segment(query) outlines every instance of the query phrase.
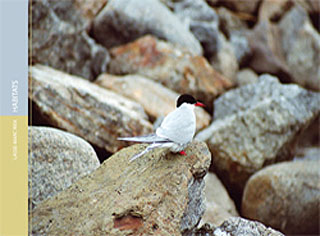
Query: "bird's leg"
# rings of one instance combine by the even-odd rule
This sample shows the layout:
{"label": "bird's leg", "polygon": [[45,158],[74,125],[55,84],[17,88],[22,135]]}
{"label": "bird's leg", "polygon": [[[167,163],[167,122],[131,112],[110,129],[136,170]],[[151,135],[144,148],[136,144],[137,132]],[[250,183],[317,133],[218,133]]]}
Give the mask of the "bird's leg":
{"label": "bird's leg", "polygon": [[185,155],[187,155],[185,151],[183,150],[178,153],[181,155],[187,156]]}

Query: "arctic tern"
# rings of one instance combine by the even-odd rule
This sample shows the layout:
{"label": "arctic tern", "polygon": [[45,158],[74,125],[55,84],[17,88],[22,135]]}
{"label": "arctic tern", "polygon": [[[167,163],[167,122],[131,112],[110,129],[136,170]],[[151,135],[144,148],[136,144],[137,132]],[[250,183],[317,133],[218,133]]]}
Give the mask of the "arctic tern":
{"label": "arctic tern", "polygon": [[117,140],[147,143],[151,143],[145,150],[131,157],[130,162],[142,156],[151,150],[157,148],[168,148],[172,152],[177,153],[179,152],[182,156],[187,154],[183,151],[188,145],[192,140],[195,134],[196,128],[196,120],[194,110],[195,106],[199,106],[204,107],[205,105],[197,101],[192,95],[184,94],[179,96],[177,100],[176,109],[167,115],[162,122],[159,128],[157,128],[155,133],[143,136],[133,137],[121,137]]}

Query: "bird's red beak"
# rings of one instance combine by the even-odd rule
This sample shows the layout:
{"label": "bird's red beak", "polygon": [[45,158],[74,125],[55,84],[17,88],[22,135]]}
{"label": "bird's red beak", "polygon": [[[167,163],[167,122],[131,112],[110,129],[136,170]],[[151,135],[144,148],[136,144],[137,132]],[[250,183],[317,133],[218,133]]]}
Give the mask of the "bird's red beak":
{"label": "bird's red beak", "polygon": [[205,107],[205,105],[204,104],[200,102],[196,102],[195,106]]}

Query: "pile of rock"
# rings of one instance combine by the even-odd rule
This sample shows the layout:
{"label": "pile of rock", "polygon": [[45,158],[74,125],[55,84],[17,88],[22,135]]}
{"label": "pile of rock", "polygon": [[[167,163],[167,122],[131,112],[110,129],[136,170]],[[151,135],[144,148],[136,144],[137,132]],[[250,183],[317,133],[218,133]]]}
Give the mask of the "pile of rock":
{"label": "pile of rock", "polygon": [[[317,20],[320,13],[319,5],[312,0],[303,1],[293,0],[226,1],[216,0],[100,0],[95,2],[76,0],[64,1],[36,0],[30,2],[30,39],[29,96],[32,118],[29,130],[29,235],[254,235],[319,234],[320,179],[320,144],[319,139],[320,101],[320,38]],[[159,120],[175,108],[175,100],[181,93],[189,93],[207,105],[206,110],[196,108],[197,128],[196,140],[186,149],[187,157],[171,153],[165,149],[155,150],[128,165],[129,157],[145,148],[143,144],[126,147],[128,143],[116,139],[122,136],[137,136],[151,133]]]}

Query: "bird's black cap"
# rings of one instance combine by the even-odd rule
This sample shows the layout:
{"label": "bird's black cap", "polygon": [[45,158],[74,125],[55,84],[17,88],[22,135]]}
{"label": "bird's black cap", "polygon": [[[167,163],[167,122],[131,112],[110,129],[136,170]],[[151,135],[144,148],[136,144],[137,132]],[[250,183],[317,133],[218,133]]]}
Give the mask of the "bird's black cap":
{"label": "bird's black cap", "polygon": [[184,103],[195,104],[197,103],[196,99],[192,96],[188,94],[183,94],[181,95],[180,95],[177,101],[177,107],[181,106]]}

